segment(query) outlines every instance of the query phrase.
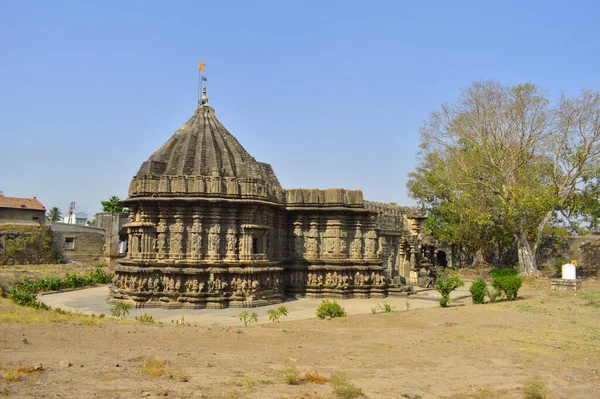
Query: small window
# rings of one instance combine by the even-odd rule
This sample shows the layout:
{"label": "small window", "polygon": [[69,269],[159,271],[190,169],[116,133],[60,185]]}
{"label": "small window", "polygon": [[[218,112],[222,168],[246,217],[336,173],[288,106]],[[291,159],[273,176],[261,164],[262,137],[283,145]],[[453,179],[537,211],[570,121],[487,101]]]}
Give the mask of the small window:
{"label": "small window", "polygon": [[65,249],[69,250],[73,250],[74,248],[74,246],[75,238],[69,237],[71,238],[65,238]]}

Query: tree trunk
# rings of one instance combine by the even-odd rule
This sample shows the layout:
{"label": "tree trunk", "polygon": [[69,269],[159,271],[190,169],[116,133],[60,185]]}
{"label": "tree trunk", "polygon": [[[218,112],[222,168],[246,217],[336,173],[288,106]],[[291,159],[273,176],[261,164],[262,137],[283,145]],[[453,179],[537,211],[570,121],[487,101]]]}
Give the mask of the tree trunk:
{"label": "tree trunk", "polygon": [[484,252],[482,248],[478,248],[476,251],[473,261],[472,266],[472,268],[482,268],[487,266],[487,262],[485,260],[484,256]]}
{"label": "tree trunk", "polygon": [[526,235],[522,234],[516,234],[517,247],[518,253],[519,265],[521,274],[528,276],[537,276],[539,273],[537,266],[535,249],[532,248],[528,240]]}

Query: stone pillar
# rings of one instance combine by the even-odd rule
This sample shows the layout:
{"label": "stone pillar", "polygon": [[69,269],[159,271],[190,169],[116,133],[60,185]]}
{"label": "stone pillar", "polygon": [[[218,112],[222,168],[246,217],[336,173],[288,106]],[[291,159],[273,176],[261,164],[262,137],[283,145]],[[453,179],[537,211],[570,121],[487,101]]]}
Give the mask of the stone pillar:
{"label": "stone pillar", "polygon": [[184,226],[180,209],[176,209],[174,216],[174,222],[170,228],[170,236],[169,259],[180,259],[184,257]]}
{"label": "stone pillar", "polygon": [[158,217],[158,224],[156,229],[157,235],[157,240],[156,244],[157,248],[157,259],[163,259],[167,258],[168,248],[168,239],[167,241],[168,233],[168,229],[166,217],[164,211],[160,210]]}
{"label": "stone pillar", "polygon": [[314,221],[310,223],[310,228],[306,236],[306,257],[310,259],[315,259],[319,257],[320,250],[319,245],[319,235],[318,222]]}
{"label": "stone pillar", "polygon": [[418,282],[417,256],[417,249],[416,245],[410,245],[410,269],[409,282],[412,284],[417,284]]}

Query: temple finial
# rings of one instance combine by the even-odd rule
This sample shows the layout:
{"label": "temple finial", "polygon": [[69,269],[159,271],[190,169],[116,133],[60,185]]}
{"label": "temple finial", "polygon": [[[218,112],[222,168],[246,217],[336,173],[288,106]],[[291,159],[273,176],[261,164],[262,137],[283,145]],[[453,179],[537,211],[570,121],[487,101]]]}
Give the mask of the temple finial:
{"label": "temple finial", "polygon": [[208,106],[208,104],[207,89],[205,85],[203,88],[203,95],[201,99],[201,105],[204,106]]}

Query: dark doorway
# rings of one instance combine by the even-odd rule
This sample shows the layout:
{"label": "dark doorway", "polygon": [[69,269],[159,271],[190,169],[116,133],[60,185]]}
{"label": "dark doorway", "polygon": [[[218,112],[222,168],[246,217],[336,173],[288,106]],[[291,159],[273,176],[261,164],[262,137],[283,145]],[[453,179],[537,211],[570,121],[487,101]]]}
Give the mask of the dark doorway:
{"label": "dark doorway", "polygon": [[437,265],[440,266],[447,267],[448,264],[447,259],[446,253],[443,251],[438,251],[436,257]]}

